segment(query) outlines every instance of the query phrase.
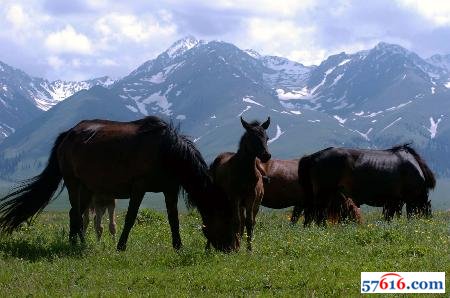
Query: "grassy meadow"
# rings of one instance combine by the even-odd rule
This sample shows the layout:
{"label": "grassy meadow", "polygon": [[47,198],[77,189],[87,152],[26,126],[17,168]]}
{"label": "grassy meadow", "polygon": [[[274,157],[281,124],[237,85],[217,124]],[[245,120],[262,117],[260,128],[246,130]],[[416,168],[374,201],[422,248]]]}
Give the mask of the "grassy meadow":
{"label": "grassy meadow", "polygon": [[[0,236],[0,297],[21,296],[123,296],[127,295],[164,296],[263,296],[282,295],[302,297],[347,297],[360,296],[360,271],[446,271],[447,296],[450,279],[450,212],[436,212],[432,220],[418,219],[396,219],[390,224],[383,222],[379,212],[365,213],[365,224],[358,226],[352,223],[332,226],[304,228],[300,225],[292,226],[288,221],[288,212],[263,212],[258,214],[253,253],[242,250],[237,253],[226,254],[213,251],[204,252],[205,241],[199,229],[200,221],[196,212],[181,214],[181,232],[184,246],[178,253],[172,249],[169,227],[164,213],[142,208],[137,223],[131,233],[127,252],[116,252],[114,240],[107,234],[107,224],[105,218],[105,233],[101,242],[96,241],[91,225],[86,245],[71,247],[68,243],[68,215],[64,212],[44,212],[33,224],[9,236]],[[121,230],[124,213],[120,213],[117,220]]]}

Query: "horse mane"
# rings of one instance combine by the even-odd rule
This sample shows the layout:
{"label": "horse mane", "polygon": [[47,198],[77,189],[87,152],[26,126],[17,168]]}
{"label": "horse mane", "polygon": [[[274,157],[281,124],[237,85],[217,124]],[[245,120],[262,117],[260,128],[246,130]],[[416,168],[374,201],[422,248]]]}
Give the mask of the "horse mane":
{"label": "horse mane", "polygon": [[397,152],[401,150],[410,151],[408,150],[413,150],[411,146],[412,144],[412,142],[407,142],[402,144],[396,145],[386,150],[392,152]]}
{"label": "horse mane", "polygon": [[407,143],[399,145],[398,145],[391,148],[389,151],[396,152],[400,151],[398,150],[403,150],[411,154],[415,159],[419,165],[424,177],[427,188],[432,189],[436,186],[436,179],[434,174],[430,168],[428,166],[423,158],[418,154],[416,150],[412,148],[411,143]]}
{"label": "horse mane", "polygon": [[138,128],[138,133],[142,133],[153,132],[156,130],[165,129],[173,129],[173,127],[172,123],[167,123],[161,119],[155,116],[148,116],[141,119],[130,122],[137,125],[138,125],[139,129]]}
{"label": "horse mane", "polygon": [[209,174],[207,165],[201,154],[192,141],[186,136],[179,133],[179,127],[175,127],[172,122],[167,123],[155,117],[148,117],[143,119],[144,125],[143,131],[153,131],[156,129],[164,129],[160,150],[164,161],[169,165],[170,169],[178,179],[182,188],[185,191],[184,196],[186,204],[188,207],[199,207],[203,203],[201,199],[204,198],[204,193],[212,186],[212,180]]}

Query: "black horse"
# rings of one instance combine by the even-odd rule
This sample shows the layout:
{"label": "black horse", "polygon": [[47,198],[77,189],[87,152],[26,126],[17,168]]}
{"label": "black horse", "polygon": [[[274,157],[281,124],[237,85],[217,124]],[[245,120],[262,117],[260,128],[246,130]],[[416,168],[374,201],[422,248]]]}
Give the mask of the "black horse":
{"label": "black horse", "polygon": [[0,231],[11,232],[17,228],[24,222],[34,218],[50,202],[62,179],[68,190],[71,207],[70,214],[70,240],[75,243],[77,236],[84,242],[82,215],[94,196],[113,198],[130,198],[125,224],[117,246],[118,250],[125,250],[129,234],[134,223],[142,200],[146,192],[164,192],[170,228],[171,227],[173,248],[178,249],[181,245],[177,205],[179,191],[182,187],[188,195],[188,200],[191,205],[198,208],[203,221],[205,236],[215,248],[229,251],[234,240],[230,225],[231,210],[226,196],[215,187],[209,174],[207,165],[198,150],[190,140],[181,134],[171,125],[156,117],[147,117],[140,120],[129,122],[118,122],[102,120],[83,121],[67,131],[59,135],[55,142],[46,167],[41,174],[24,182],[10,194],[0,200]]}
{"label": "black horse", "polygon": [[436,181],[433,173],[417,152],[408,143],[385,150],[371,150],[340,148],[328,148],[302,158],[299,164],[299,183],[302,183],[308,198],[308,206],[305,210],[305,225],[314,219],[318,222],[323,222],[327,211],[342,207],[344,202],[350,198],[358,207],[363,204],[372,206],[383,207],[385,220],[390,220],[396,212],[400,213],[403,206],[406,202],[408,218],[414,214],[431,216],[431,204],[428,197],[429,190],[435,187]]}

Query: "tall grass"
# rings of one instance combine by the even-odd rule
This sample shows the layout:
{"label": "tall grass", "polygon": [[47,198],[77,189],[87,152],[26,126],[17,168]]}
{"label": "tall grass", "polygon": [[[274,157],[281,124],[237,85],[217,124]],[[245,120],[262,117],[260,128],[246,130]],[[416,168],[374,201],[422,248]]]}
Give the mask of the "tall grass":
{"label": "tall grass", "polygon": [[[63,296],[115,296],[134,295],[157,296],[205,296],[282,295],[306,297],[359,296],[360,271],[447,271],[446,284],[450,285],[450,214],[442,212],[436,214],[433,219],[395,219],[391,224],[382,221],[379,213],[366,214],[364,225],[348,224],[304,229],[301,225],[290,226],[285,212],[265,212],[258,214],[253,253],[243,250],[237,253],[226,254],[204,250],[205,241],[199,229],[200,221],[196,213],[181,214],[181,232],[184,246],[178,253],[171,248],[170,231],[165,214],[143,209],[138,218],[138,222],[132,231],[127,252],[116,252],[114,240],[105,232],[102,242],[96,243],[94,231],[90,228],[86,246],[70,247],[67,238],[68,216],[64,213],[46,212],[31,226],[25,227],[12,235],[0,237],[0,297],[36,295]],[[119,225],[123,225],[123,214],[119,214]]]}

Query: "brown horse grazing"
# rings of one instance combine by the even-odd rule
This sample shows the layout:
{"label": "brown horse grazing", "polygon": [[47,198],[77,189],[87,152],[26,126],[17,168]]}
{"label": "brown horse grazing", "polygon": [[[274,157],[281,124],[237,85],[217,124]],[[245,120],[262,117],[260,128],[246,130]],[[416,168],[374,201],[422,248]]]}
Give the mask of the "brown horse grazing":
{"label": "brown horse grazing", "polygon": [[89,224],[90,216],[90,212],[94,213],[94,225],[98,241],[100,241],[103,231],[102,219],[107,209],[108,210],[109,220],[109,230],[111,235],[115,238],[116,232],[115,210],[116,204],[116,200],[108,197],[97,196],[93,196],[90,206],[84,211],[83,216],[83,234],[85,235]]}
{"label": "brown horse grazing", "polygon": [[147,117],[140,120],[129,122],[119,122],[100,120],[82,121],[71,129],[59,135],[55,142],[46,167],[40,175],[24,182],[10,194],[0,200],[0,231],[11,232],[43,210],[49,202],[63,179],[68,190],[71,207],[70,212],[70,228],[69,237],[72,243],[76,242],[77,235],[84,242],[82,230],[82,214],[89,205],[93,196],[100,196],[122,198],[130,197],[128,209],[123,230],[117,245],[117,250],[125,250],[128,237],[137,215],[143,197],[146,192],[164,192],[165,199],[172,236],[172,244],[175,249],[180,248],[181,243],[177,205],[179,191],[182,187],[188,195],[188,203],[199,210],[205,227],[204,232],[208,240],[216,249],[227,250],[233,249],[234,238],[229,220],[231,216],[231,210],[225,194],[219,191],[212,181],[206,164],[200,153],[188,138],[179,134],[173,126],[156,117]]}
{"label": "brown horse grazing", "polygon": [[225,152],[216,157],[210,168],[211,174],[215,183],[224,190],[232,204],[232,222],[233,230],[237,236],[237,248],[239,245],[239,238],[243,236],[244,222],[247,232],[247,249],[252,250],[251,243],[256,214],[257,214],[264,192],[262,176],[256,165],[257,157],[263,162],[267,162],[271,157],[267,147],[268,138],[265,130],[270,126],[270,117],[262,124],[256,121],[248,123],[241,118],[241,122],[246,131],[241,138],[237,153]]}
{"label": "brown horse grazing", "polygon": [[[406,144],[385,150],[370,150],[339,148],[328,148],[302,158],[299,164],[299,177],[308,198],[308,205],[305,209],[305,226],[314,219],[319,223],[323,222],[327,210],[345,209],[348,215],[352,208],[358,207],[362,204],[384,208],[384,215],[386,220],[390,220],[402,207],[406,203],[409,218],[412,214],[431,216],[431,205],[428,199],[428,191],[434,187],[436,182],[433,174],[425,162],[410,145]],[[347,204],[350,197],[353,204]]]}
{"label": "brown horse grazing", "polygon": [[270,159],[268,162],[264,163],[257,159],[257,166],[264,178],[264,195],[261,204],[262,206],[274,209],[281,209],[295,206],[291,217],[291,223],[296,223],[298,220],[304,207],[304,201],[305,197],[304,192],[301,186],[298,182],[298,167],[299,161],[298,159],[286,160]]}

